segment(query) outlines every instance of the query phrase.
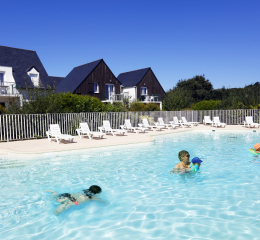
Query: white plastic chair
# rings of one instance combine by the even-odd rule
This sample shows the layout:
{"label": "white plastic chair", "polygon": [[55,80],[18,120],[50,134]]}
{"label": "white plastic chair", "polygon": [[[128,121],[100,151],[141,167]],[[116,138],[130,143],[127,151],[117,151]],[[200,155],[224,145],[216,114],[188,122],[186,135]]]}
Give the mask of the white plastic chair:
{"label": "white plastic chair", "polygon": [[244,127],[250,127],[248,128],[253,127],[258,127],[258,129],[260,124],[256,123],[253,122],[253,117],[251,116],[246,116],[246,118],[244,122]]}
{"label": "white plastic chair", "polygon": [[169,130],[172,126],[173,129],[179,126],[180,125],[176,125],[170,122],[169,124],[165,124],[163,118],[158,118],[158,125],[161,126],[167,127]]}
{"label": "white plastic chair", "polygon": [[125,119],[125,124],[120,126],[121,128],[126,130],[126,131],[128,130],[133,131],[137,133],[138,133],[138,129],[140,132],[146,132],[144,131],[148,130],[148,128],[142,127],[132,127],[130,120],[131,119]]}
{"label": "white plastic chair", "polygon": [[46,131],[47,136],[49,141],[51,142],[52,138],[55,138],[58,144],[59,144],[62,139],[65,140],[70,140],[68,141],[73,142],[73,140],[75,137],[71,135],[65,134],[63,134],[61,133],[59,124],[50,124],[49,129],[49,131]]}
{"label": "white plastic chair", "polygon": [[212,124],[213,122],[210,118],[210,116],[204,116],[203,124],[205,125],[208,124]]}
{"label": "white plastic chair", "polygon": [[193,125],[193,123],[192,122],[188,122],[185,117],[182,117],[182,122],[185,127],[192,127]]}
{"label": "white plastic chair", "polygon": [[149,128],[153,130],[153,131],[158,130],[160,130],[165,127],[161,126],[155,125],[151,125],[149,124],[147,119],[145,118],[143,119],[142,120],[143,123],[142,127],[144,127],[149,129]]}
{"label": "white plastic chair", "polygon": [[93,139],[93,136],[99,136],[100,138],[104,138],[102,137],[106,134],[99,131],[90,131],[88,124],[89,123],[80,123],[80,128],[78,129],[76,129],[76,131],[81,139],[82,137],[82,135],[87,134],[87,135],[91,141],[92,137]]}
{"label": "white plastic chair", "polygon": [[116,135],[114,134],[119,134],[124,135],[127,131],[123,129],[112,129],[110,125],[110,122],[108,120],[104,120],[103,122],[103,126],[98,128],[100,129],[99,130],[102,132],[104,131],[106,133],[110,133],[114,136]]}
{"label": "white plastic chair", "polygon": [[219,117],[214,117],[213,120],[212,126],[219,127],[225,127],[226,125],[226,123],[221,123],[219,119]]}
{"label": "white plastic chair", "polygon": [[173,121],[170,121],[169,123],[174,125],[181,126],[184,128],[184,126],[181,121],[179,121],[177,117],[173,117]]}

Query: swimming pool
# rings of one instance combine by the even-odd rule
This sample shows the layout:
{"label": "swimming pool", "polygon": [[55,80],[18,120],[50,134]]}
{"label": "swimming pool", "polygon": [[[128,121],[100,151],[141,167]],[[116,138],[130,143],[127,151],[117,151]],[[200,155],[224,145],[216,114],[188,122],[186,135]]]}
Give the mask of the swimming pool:
{"label": "swimming pool", "polygon": [[[260,158],[249,153],[247,149],[260,141],[258,133],[249,132],[205,132],[182,132],[156,137],[155,142],[135,145],[128,145],[117,148],[106,148],[66,153],[58,153],[42,154],[36,157],[19,158],[15,157],[0,157],[0,239],[128,239],[260,239]],[[57,217],[52,214],[57,204],[45,190],[50,189],[60,192],[77,192],[88,187],[93,184],[97,184],[102,187],[101,202],[92,201],[73,207]],[[178,161],[177,155],[179,151],[184,149],[190,152],[191,157],[198,156],[204,161],[200,173],[180,174],[174,174],[168,173]]]}

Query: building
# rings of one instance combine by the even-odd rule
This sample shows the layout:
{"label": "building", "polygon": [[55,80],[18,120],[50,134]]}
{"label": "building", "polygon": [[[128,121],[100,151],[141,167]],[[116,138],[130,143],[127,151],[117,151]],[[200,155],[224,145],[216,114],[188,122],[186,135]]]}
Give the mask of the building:
{"label": "building", "polygon": [[36,51],[27,50],[15,48],[0,46],[0,104],[5,106],[11,102],[14,102],[23,98],[23,92],[26,88],[30,88],[37,87],[46,88],[49,86],[53,87],[54,81],[53,83],[54,78],[55,78],[58,84],[61,78],[50,77],[49,77],[38,56]]}
{"label": "building", "polygon": [[74,68],[60,83],[57,87],[57,92],[65,92],[63,93],[70,92],[75,94],[84,95],[88,95],[99,98],[102,101],[106,102],[121,101],[121,83],[115,76],[104,61],[105,60],[101,59],[96,61],[85,64]]}
{"label": "building", "polygon": [[122,84],[122,92],[129,95],[131,101],[135,100],[139,100],[144,103],[155,103],[159,105],[160,105],[160,109],[162,109],[162,101],[166,94],[164,90],[153,72],[151,68],[146,68],[133,71],[132,71],[119,74],[117,78]]}

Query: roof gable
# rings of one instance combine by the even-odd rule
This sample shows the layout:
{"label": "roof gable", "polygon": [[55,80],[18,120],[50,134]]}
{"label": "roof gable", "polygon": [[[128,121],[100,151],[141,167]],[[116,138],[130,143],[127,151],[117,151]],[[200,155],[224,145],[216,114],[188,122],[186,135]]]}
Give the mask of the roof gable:
{"label": "roof gable", "polygon": [[118,80],[122,83],[123,87],[125,87],[136,86],[143,78],[146,74],[151,68],[143,68],[145,69],[141,69],[129,72],[122,73],[117,76]]}
{"label": "roof gable", "polygon": [[27,50],[15,48],[8,47],[4,46],[0,46],[0,66],[3,66],[12,67],[13,75],[15,81],[20,87],[24,88],[29,87],[33,87],[32,81],[31,80],[27,73],[30,69],[34,68],[39,72],[40,76],[40,80],[41,84],[45,87],[47,87],[47,85],[51,85],[51,81],[36,52],[36,51]]}
{"label": "roof gable", "polygon": [[99,64],[104,59],[102,59],[89,63],[73,68],[73,70],[58,84],[57,88],[57,92],[74,92],[79,86]]}

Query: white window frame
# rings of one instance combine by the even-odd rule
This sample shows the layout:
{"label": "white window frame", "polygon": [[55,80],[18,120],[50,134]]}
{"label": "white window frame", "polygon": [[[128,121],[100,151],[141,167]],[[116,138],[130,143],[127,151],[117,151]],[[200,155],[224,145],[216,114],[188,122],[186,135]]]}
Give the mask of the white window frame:
{"label": "white window frame", "polygon": [[[27,73],[29,76],[34,86],[37,87],[39,86],[39,73],[34,67],[29,71]],[[36,76],[34,77],[30,76],[32,75]]]}
{"label": "white window frame", "polygon": [[[142,95],[147,95],[148,93],[147,87],[141,87],[141,96]],[[143,94],[143,91],[142,90],[145,89],[145,94]]]}
{"label": "white window frame", "polygon": [[[94,93],[99,93],[99,83],[95,82],[94,85]],[[97,87],[95,92],[95,89],[95,83]]]}
{"label": "white window frame", "polygon": [[5,72],[1,71],[0,70],[0,74],[3,74],[3,81],[0,81],[0,85],[3,86],[4,84],[5,76]]}
{"label": "white window frame", "polygon": [[109,84],[105,84],[105,89],[106,91],[106,86],[108,85],[109,86],[113,86],[113,89],[111,93],[110,88],[108,88],[109,92],[108,90],[108,100],[112,100],[113,98],[113,96],[112,96],[114,92],[114,88],[115,88],[114,84]]}

